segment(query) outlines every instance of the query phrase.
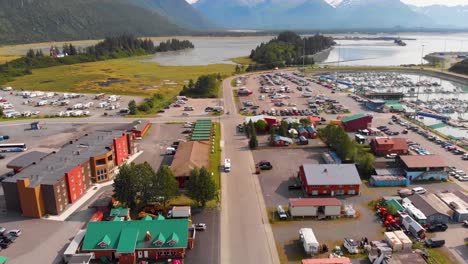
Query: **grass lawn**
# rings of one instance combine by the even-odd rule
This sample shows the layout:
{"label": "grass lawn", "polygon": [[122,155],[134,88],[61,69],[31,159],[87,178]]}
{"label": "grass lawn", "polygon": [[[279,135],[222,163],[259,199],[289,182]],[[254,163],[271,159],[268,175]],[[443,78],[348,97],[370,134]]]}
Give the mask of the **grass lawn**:
{"label": "grass lawn", "polygon": [[213,121],[213,126],[214,134],[213,138],[214,142],[214,152],[210,154],[210,166],[209,171],[213,173],[215,184],[219,190],[221,185],[220,180],[220,175],[221,153],[221,149],[220,142],[221,134],[220,123],[214,122]]}
{"label": "grass lawn", "polygon": [[20,55],[10,54],[0,54],[0,64],[6,63],[6,62],[17,59],[21,57]]}
{"label": "grass lawn", "polygon": [[256,62],[251,59],[247,56],[242,56],[244,57],[239,57],[228,59],[231,61],[238,64],[248,65],[251,64],[256,64]]}
{"label": "grass lawn", "polygon": [[124,95],[145,96],[149,96],[158,93],[164,96],[173,97],[180,91],[184,83],[190,79],[197,79],[200,75],[218,73],[225,75],[231,75],[234,71],[234,65],[222,64],[218,65],[196,66],[161,66],[156,63],[141,61],[146,57],[134,57],[128,58],[53,67],[33,70],[33,74],[17,78],[13,81],[4,85],[29,90],[64,92],[89,93],[103,93]]}

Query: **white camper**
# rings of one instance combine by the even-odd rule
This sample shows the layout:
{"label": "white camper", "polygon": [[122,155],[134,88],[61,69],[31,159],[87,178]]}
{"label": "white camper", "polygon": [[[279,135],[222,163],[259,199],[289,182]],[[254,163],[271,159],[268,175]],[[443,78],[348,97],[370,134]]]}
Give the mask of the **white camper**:
{"label": "white camper", "polygon": [[317,240],[313,231],[311,228],[301,228],[299,231],[299,237],[301,241],[303,244],[304,249],[307,254],[314,254],[318,253],[320,244]]}

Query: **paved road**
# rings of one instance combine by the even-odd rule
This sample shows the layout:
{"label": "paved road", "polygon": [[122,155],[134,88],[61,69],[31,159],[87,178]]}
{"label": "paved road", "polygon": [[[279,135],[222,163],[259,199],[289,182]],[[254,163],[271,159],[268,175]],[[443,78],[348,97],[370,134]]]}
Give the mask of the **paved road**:
{"label": "paved road", "polygon": [[232,78],[228,78],[223,83],[225,110],[233,114],[224,117],[222,129],[223,147],[223,154],[225,158],[230,158],[232,166],[231,173],[222,173],[222,200],[221,223],[221,263],[241,263],[245,264],[270,263],[274,264],[279,263],[279,259],[272,231],[267,218],[263,197],[257,176],[253,174],[254,167],[254,163],[251,151],[248,148],[248,143],[245,137],[236,133],[236,125],[242,122],[244,118],[236,113],[235,105],[232,93],[232,88],[230,84]]}

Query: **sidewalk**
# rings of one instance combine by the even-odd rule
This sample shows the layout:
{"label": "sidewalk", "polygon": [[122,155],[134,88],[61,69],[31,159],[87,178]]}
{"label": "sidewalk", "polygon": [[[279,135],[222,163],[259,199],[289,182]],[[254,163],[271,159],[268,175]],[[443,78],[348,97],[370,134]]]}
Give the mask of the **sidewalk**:
{"label": "sidewalk", "polygon": [[[60,221],[64,221],[90,199],[98,192],[100,191],[100,189],[106,186],[112,185],[114,182],[112,179],[111,181],[99,184],[95,184],[80,198],[65,210],[62,214],[45,217],[41,219],[47,220]],[[139,151],[129,158],[125,163],[127,164],[132,162],[137,158],[143,153],[143,151]],[[116,168],[115,175],[117,175],[119,171],[118,172],[118,168]]]}

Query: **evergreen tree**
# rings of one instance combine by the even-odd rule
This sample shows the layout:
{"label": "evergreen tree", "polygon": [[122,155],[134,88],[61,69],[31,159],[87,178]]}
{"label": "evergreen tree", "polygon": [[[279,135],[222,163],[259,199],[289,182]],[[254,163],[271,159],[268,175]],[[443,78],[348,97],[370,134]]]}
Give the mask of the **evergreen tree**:
{"label": "evergreen tree", "polygon": [[129,113],[132,115],[135,115],[137,110],[137,106],[135,100],[131,100],[128,104]]}
{"label": "evergreen tree", "polygon": [[70,43],[69,46],[69,55],[74,56],[78,55],[78,52],[76,48]]}
{"label": "evergreen tree", "polygon": [[27,53],[26,52],[26,57],[29,58],[35,58],[35,53],[33,49],[29,49]]}
{"label": "evergreen tree", "polygon": [[63,43],[62,50],[63,54],[66,55],[70,55],[70,51],[69,47],[70,47],[69,45],[65,43],[64,45]]}
{"label": "evergreen tree", "polygon": [[258,142],[257,135],[256,131],[255,126],[251,120],[249,123],[250,130],[251,132],[249,142],[249,147],[252,149],[256,149],[258,146]]}
{"label": "evergreen tree", "polygon": [[210,174],[204,166],[199,170],[198,168],[194,168],[191,173],[190,179],[187,183],[188,196],[194,200],[201,208],[205,207],[207,202],[215,198],[217,194],[216,186]]}

